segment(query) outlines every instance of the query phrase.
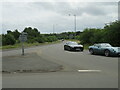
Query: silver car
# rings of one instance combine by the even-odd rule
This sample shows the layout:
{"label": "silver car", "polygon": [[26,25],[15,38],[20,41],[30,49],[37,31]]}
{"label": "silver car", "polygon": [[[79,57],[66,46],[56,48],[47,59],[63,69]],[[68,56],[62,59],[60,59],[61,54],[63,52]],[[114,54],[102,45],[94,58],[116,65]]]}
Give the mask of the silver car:
{"label": "silver car", "polygon": [[89,46],[89,50],[90,54],[102,54],[106,56],[113,56],[118,55],[116,56],[120,55],[120,47],[114,47],[112,46],[108,43],[98,43],[100,44],[95,44],[91,46]]}

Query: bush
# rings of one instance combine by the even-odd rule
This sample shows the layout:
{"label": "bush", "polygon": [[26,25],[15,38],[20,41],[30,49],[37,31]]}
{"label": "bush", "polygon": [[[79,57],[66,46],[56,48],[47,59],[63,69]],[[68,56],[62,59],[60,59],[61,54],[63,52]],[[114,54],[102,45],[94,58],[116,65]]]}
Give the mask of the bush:
{"label": "bush", "polygon": [[120,46],[120,38],[119,40],[120,36],[120,21],[116,21],[114,22],[113,22],[108,25],[107,25],[102,29],[94,29],[96,28],[90,29],[86,29],[82,32],[84,33],[81,33],[79,37],[76,38],[79,39],[82,43],[83,44],[87,44],[102,43],[109,43],[114,46]]}
{"label": "bush", "polygon": [[47,42],[51,42],[56,41],[58,40],[56,36],[48,36],[46,40]]}
{"label": "bush", "polygon": [[117,21],[113,22],[108,25],[107,25],[104,27],[105,31],[104,36],[105,34],[105,41],[109,42],[111,45],[116,46],[120,46],[120,21]]}
{"label": "bush", "polygon": [[38,35],[40,36],[36,38],[36,41],[39,43],[44,43],[45,41],[45,37],[41,35]]}
{"label": "bush", "polygon": [[2,35],[2,45],[13,45],[17,42],[16,41],[13,35],[9,34],[5,34],[7,35]]}
{"label": "bush", "polygon": [[28,38],[27,43],[32,43],[36,42],[35,39],[29,39]]}

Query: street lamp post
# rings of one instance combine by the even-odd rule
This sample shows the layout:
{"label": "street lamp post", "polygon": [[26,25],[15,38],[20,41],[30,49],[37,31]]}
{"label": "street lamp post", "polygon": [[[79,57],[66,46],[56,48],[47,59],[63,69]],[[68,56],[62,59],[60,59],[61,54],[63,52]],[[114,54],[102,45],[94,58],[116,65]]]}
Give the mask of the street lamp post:
{"label": "street lamp post", "polygon": [[53,34],[55,34],[56,26],[59,24],[53,24]]}
{"label": "street lamp post", "polygon": [[75,19],[74,24],[75,22],[75,37],[76,35],[76,15],[74,15]]}
{"label": "street lamp post", "polygon": [[55,27],[53,23],[53,35],[54,33]]}
{"label": "street lamp post", "polygon": [[[74,25],[75,37],[76,35],[76,14],[72,15],[74,16]],[[71,16],[71,14],[68,15]]]}

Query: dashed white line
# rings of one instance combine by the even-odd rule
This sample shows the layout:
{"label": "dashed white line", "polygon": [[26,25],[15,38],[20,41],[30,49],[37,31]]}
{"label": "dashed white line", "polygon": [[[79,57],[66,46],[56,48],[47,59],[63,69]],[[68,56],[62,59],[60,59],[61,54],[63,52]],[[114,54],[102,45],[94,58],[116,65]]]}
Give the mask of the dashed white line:
{"label": "dashed white line", "polygon": [[78,70],[78,72],[101,72],[101,70]]}

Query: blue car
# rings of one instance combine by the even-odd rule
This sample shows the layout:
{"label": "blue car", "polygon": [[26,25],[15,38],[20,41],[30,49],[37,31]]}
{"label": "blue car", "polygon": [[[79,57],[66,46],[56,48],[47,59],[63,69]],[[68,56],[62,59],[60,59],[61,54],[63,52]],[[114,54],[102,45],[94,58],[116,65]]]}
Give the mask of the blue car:
{"label": "blue car", "polygon": [[99,54],[104,55],[108,57],[109,56],[117,56],[115,55],[120,56],[120,47],[113,47],[108,43],[98,43],[100,44],[95,44],[91,46],[89,46],[89,50],[90,54]]}

